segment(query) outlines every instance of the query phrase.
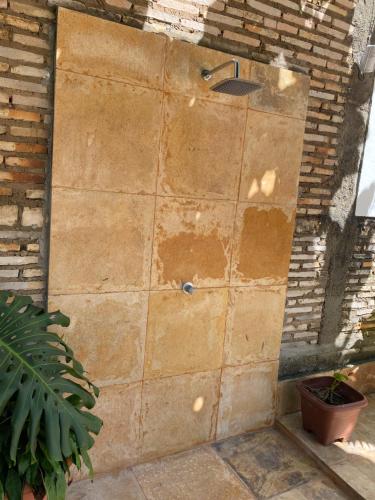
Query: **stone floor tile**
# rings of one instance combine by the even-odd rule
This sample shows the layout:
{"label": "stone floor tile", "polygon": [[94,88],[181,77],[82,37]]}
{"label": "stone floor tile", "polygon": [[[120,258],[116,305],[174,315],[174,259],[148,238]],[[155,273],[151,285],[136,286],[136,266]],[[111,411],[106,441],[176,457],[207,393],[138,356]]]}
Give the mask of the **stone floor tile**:
{"label": "stone floor tile", "polygon": [[280,428],[284,430],[291,437],[302,445],[309,453],[313,453],[319,461],[329,469],[332,475],[336,475],[339,480],[347,484],[347,486],[358,493],[363,498],[367,500],[375,500],[375,443],[374,432],[375,398],[372,395],[368,396],[369,406],[363,410],[359,417],[357,425],[350,439],[345,442],[336,442],[328,446],[324,446],[316,442],[313,436],[303,430],[301,422],[301,413],[295,413],[282,417],[279,421]]}
{"label": "stone floor tile", "polygon": [[275,430],[269,430],[240,436],[213,445],[219,454],[237,473],[259,499],[266,499],[282,493],[316,478],[321,474],[310,458],[302,452],[285,437]]}
{"label": "stone floor tile", "polygon": [[303,443],[304,446],[318,456],[325,462],[329,464],[340,462],[343,458],[343,453],[337,446],[324,446],[317,442],[313,435],[303,430],[300,411],[285,416],[280,419],[280,422],[282,426],[287,432],[292,437]]}
{"label": "stone floor tile", "polygon": [[133,470],[148,500],[249,500],[255,498],[235,475],[210,448],[205,447],[175,455],[133,468]]}
{"label": "stone floor tile", "polygon": [[68,489],[67,500],[146,500],[146,499],[134,475],[130,470],[126,469],[119,472],[100,476],[96,476],[93,482],[89,480],[81,481],[72,484]]}
{"label": "stone floor tile", "polygon": [[342,500],[350,498],[337,487],[333,482],[328,479],[316,479],[278,495],[271,498],[274,500]]}

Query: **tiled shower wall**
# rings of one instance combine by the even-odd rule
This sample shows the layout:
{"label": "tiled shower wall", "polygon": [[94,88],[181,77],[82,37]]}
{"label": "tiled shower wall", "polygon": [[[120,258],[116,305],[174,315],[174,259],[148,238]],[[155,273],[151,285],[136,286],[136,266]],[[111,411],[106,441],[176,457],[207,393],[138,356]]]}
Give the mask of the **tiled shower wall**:
{"label": "tiled shower wall", "polygon": [[[98,410],[106,424],[93,452],[97,471],[107,470],[272,424],[275,406],[275,389],[305,121],[309,81],[305,75],[241,59],[241,76],[264,84],[263,90],[245,98],[213,93],[199,75],[203,67],[211,68],[228,60],[229,55],[62,9],[58,15],[49,285],[49,308],[60,308],[73,319],[66,336],[87,369],[89,375],[102,389]],[[197,290],[191,297],[179,290],[183,281],[192,281]]]}

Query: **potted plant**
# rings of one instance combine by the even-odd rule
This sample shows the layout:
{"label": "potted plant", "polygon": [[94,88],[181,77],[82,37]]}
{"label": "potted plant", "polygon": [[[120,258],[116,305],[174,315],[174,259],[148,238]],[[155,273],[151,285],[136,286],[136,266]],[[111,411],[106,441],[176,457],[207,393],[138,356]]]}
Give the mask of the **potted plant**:
{"label": "potted plant", "polygon": [[6,292],[0,292],[0,500],[6,499],[10,500],[33,499],[64,500],[68,482],[70,478],[69,467],[73,463],[79,470],[84,463],[92,476],[92,465],[87,451],[95,444],[92,434],[98,434],[103,422],[89,411],[95,404],[99,391],[86,377],[82,366],[75,358],[73,352],[58,334],[47,331],[50,325],[69,326],[69,318],[59,312],[49,313],[34,305],[30,297],[16,296]]}
{"label": "potted plant", "polygon": [[301,396],[301,407],[303,424],[303,428],[308,431],[313,433],[321,444],[327,445],[337,440],[348,440],[356,424],[359,415],[362,409],[366,407],[368,403],[366,397],[358,391],[344,382],[349,378],[342,373],[336,372],[333,377],[325,376],[307,379],[296,384]]}

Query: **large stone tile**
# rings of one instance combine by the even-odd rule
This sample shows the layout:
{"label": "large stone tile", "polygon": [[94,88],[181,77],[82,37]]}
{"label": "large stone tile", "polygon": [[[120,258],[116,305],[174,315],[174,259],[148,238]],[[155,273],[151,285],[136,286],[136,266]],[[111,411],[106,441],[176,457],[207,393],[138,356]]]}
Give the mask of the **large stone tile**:
{"label": "large stone tile", "polygon": [[244,201],[286,205],[294,207],[296,203],[299,175],[303,145],[303,140],[305,125],[304,121],[257,111],[249,110],[247,121],[240,192],[240,199]]}
{"label": "large stone tile", "polygon": [[57,70],[55,101],[53,167],[52,186],[58,186],[132,193],[155,193],[156,175],[158,161],[162,95],[160,91],[134,86],[112,81],[74,74]]}
{"label": "large stone tile", "polygon": [[210,290],[197,290],[192,296],[188,296],[179,291],[171,291],[151,292],[149,306],[145,366],[145,378],[153,378],[161,376],[174,375],[190,372],[213,370],[221,367],[224,341],[228,291],[224,289],[212,289]]}
{"label": "large stone tile", "polygon": [[230,255],[235,206],[234,202],[223,202],[201,201],[187,199],[159,198],[157,202],[152,272],[152,288],[180,288],[182,282],[192,281],[195,286],[215,287],[229,284]]}
{"label": "large stone tile", "polygon": [[60,8],[58,14],[56,61],[57,68],[83,74],[101,77],[154,88],[161,88],[163,81],[164,62],[166,38],[162,36],[83,14]]}
{"label": "large stone tile", "polygon": [[78,295],[62,295],[49,297],[49,311],[59,309],[71,319],[69,328],[60,328],[56,331],[62,334],[67,342],[73,349],[78,360],[82,362],[89,378],[97,384],[129,383],[141,380],[143,375],[144,343],[145,345],[148,292],[128,292],[126,293],[88,294]]}
{"label": "large stone tile", "polygon": [[249,500],[255,498],[250,492],[224,463],[220,459],[217,455],[207,448],[200,448],[195,450],[168,457],[154,462],[136,467],[134,472],[145,494],[149,500],[235,500]]}
{"label": "large stone tile", "polygon": [[312,460],[287,439],[277,431],[270,429],[270,430],[239,436],[214,445],[214,447],[219,454],[237,473],[249,487],[258,499],[272,498],[276,495],[282,493],[316,478],[321,476],[321,472],[317,469]]}
{"label": "large stone tile", "polygon": [[230,289],[230,304],[228,313],[227,330],[225,341],[225,364],[230,365],[245,364],[254,361],[260,361],[277,360],[279,356],[285,304],[285,287],[250,288],[246,287],[239,287]]}
{"label": "large stone tile", "polygon": [[95,475],[94,481],[88,480],[73,482],[69,487],[67,491],[67,500],[147,500],[141,489],[133,473],[129,470],[124,470],[104,475]]}
{"label": "large stone tile", "polygon": [[171,94],[166,98],[164,116],[164,127],[162,139],[162,147],[159,177],[158,194],[166,194],[202,198],[237,199],[243,147],[243,140],[246,118],[246,110],[198,99],[193,104],[190,98]]}
{"label": "large stone tile", "polygon": [[140,427],[141,399],[142,383],[137,383],[129,385],[116,385],[102,388],[100,394],[97,405],[94,412],[103,420],[104,424],[102,430],[97,438],[94,446],[90,452],[95,473],[108,472],[137,463],[140,459]]}
{"label": "large stone tile", "polygon": [[274,421],[275,409],[275,397],[278,363],[276,362],[267,362],[233,367],[228,367],[223,369],[221,382],[221,396],[218,415],[217,438],[219,439],[272,425]]}
{"label": "large stone tile", "polygon": [[154,198],[150,196],[139,196],[110,193],[53,188],[52,203],[50,249],[49,294],[69,294],[73,293],[121,291],[147,288],[149,283],[151,251],[151,239],[154,209]]}
{"label": "large stone tile", "polygon": [[189,448],[200,443],[212,440],[215,434],[219,390],[220,370],[172,377],[143,382],[142,415],[143,443],[142,455],[143,459],[160,456]]}
{"label": "large stone tile", "polygon": [[362,498],[368,500],[375,500],[375,481],[374,477],[375,461],[363,458],[364,457],[354,457],[349,455],[343,462],[331,466],[331,469],[344,481],[351,486],[358,495],[358,498]]}
{"label": "large stone tile", "polygon": [[286,284],[288,275],[292,239],[294,227],[294,210],[280,207],[262,206],[256,206],[240,203],[237,210],[235,234],[233,253],[231,281],[231,285],[260,284],[264,285],[273,284]]}
{"label": "large stone tile", "polygon": [[251,80],[264,85],[262,90],[249,95],[249,106],[253,109],[290,116],[304,120],[306,115],[310,80],[308,76],[282,68],[272,66],[253,61],[250,67],[250,76]]}
{"label": "large stone tile", "polygon": [[276,500],[330,500],[349,500],[350,496],[347,495],[328,479],[322,475],[322,479],[314,479],[302,485],[285,492],[272,498]]}
{"label": "large stone tile", "polygon": [[[247,97],[232,96],[212,91],[210,87],[222,80],[233,76],[233,64],[215,74],[209,81],[205,81],[201,76],[202,69],[212,69],[232,59],[230,55],[219,51],[202,47],[195,44],[182,42],[177,40],[169,40],[166,50],[165,75],[165,91],[173,93],[180,93],[191,97],[194,104],[196,98],[203,98],[211,101],[228,104],[238,107],[246,108],[248,99]],[[247,59],[236,57],[240,64],[240,77],[244,79],[249,79],[250,65]]]}

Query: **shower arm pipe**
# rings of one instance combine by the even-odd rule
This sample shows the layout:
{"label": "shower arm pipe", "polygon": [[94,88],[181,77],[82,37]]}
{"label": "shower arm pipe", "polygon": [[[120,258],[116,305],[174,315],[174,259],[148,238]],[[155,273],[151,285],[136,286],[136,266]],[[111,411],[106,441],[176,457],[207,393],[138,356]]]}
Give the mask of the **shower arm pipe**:
{"label": "shower arm pipe", "polygon": [[235,59],[231,59],[231,60],[224,63],[216,67],[211,70],[204,69],[201,73],[202,77],[204,80],[208,80],[212,78],[213,74],[219,71],[232,64],[234,65],[234,78],[239,78],[239,62]]}

